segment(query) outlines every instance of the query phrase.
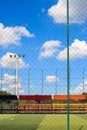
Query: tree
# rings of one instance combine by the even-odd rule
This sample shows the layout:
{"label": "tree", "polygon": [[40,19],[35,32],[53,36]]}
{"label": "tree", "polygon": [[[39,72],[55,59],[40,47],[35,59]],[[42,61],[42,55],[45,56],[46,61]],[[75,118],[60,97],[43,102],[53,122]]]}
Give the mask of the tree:
{"label": "tree", "polygon": [[0,94],[1,95],[12,95],[12,94],[6,91],[2,91],[1,89]]}

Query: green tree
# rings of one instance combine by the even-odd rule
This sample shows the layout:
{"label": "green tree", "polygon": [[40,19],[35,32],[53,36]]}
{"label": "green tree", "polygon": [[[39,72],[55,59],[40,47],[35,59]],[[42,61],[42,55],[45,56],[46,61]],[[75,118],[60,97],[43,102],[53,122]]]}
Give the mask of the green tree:
{"label": "green tree", "polygon": [[12,94],[6,91],[0,91],[0,95],[12,95]]}

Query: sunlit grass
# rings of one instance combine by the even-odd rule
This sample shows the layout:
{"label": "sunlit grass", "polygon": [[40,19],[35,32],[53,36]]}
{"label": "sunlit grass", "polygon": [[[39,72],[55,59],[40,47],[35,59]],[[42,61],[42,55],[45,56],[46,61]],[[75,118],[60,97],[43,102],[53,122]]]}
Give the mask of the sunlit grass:
{"label": "sunlit grass", "polygon": [[[0,114],[0,130],[67,130],[67,115],[65,114]],[[70,117],[70,122],[71,130],[87,130],[87,114],[71,114]]]}

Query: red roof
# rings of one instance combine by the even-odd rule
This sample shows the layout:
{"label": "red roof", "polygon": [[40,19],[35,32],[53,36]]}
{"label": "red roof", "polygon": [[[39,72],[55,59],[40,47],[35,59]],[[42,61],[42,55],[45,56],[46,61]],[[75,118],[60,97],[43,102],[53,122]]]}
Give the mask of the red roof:
{"label": "red roof", "polygon": [[[70,95],[70,100],[86,100],[86,95]],[[67,95],[54,95],[54,100],[67,100]]]}
{"label": "red roof", "polygon": [[20,95],[19,98],[21,100],[51,100],[52,99],[51,95]]}

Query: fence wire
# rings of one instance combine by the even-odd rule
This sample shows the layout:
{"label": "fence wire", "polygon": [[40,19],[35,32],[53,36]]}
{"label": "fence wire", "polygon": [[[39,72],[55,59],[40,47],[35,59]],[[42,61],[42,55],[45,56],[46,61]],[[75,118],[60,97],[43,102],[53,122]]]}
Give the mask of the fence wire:
{"label": "fence wire", "polygon": [[[67,76],[66,68],[58,68],[54,69],[25,69],[19,70],[18,77],[18,81],[19,95],[38,95],[36,94],[43,95],[51,95],[49,94],[56,95],[56,94],[65,95],[63,94],[67,95]],[[70,68],[70,94],[75,95],[80,94],[87,93],[87,80],[86,82],[87,76],[87,68]],[[16,75],[15,70],[9,69],[4,69],[0,71],[1,72],[0,75],[1,76],[0,81],[0,90],[11,92],[11,93],[16,94],[15,92],[16,86]]]}
{"label": "fence wire", "polygon": [[[14,114],[21,113],[33,114],[30,116],[34,116],[33,119],[29,117],[29,121],[34,122],[31,129],[31,124],[27,124],[26,129],[49,130],[67,130],[86,130],[87,126],[86,121],[87,123],[87,36],[87,0],[52,0],[54,1],[46,0],[32,0],[28,1],[28,0],[16,1],[12,0],[4,0],[0,2],[0,17],[1,21],[0,26],[0,113],[16,113]],[[2,127],[3,126],[8,125],[2,122],[2,126],[0,125],[0,128],[4,130]],[[44,98],[43,96],[49,96]],[[10,97],[13,95],[15,97]],[[36,113],[41,115],[36,115]],[[35,122],[37,124],[35,127]]]}

